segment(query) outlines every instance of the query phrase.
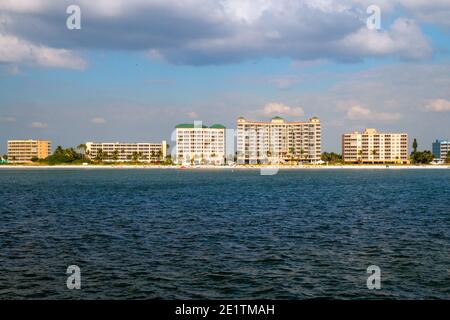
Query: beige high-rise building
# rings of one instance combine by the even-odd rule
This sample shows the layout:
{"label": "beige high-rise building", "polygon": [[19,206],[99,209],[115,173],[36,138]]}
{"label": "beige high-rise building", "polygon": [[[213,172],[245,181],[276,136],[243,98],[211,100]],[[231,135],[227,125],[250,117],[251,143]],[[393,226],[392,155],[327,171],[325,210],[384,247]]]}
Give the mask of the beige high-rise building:
{"label": "beige high-rise building", "polygon": [[277,117],[272,118],[270,122],[262,122],[250,121],[240,117],[237,121],[237,160],[238,164],[277,164],[289,162],[316,163],[321,160],[321,124],[319,119],[315,117],[311,118],[308,122],[286,122],[283,118]]}
{"label": "beige high-rise building", "polygon": [[165,140],[160,143],[125,143],[117,142],[113,143],[97,142],[86,142],[86,153],[89,158],[93,160],[98,159],[107,162],[128,162],[136,160],[140,162],[146,162],[148,163],[161,161],[165,159],[167,154],[167,144]]}
{"label": "beige high-rise building", "polygon": [[40,159],[44,159],[48,157],[51,153],[51,141],[45,140],[8,140],[8,161],[14,163],[20,163],[31,162],[35,158]]}
{"label": "beige high-rise building", "polygon": [[216,124],[209,127],[204,125],[200,122],[192,124],[180,124],[175,127],[176,142],[175,153],[176,163],[179,164],[189,165],[193,164],[198,165],[202,164],[219,165],[223,165],[225,162],[225,132],[226,128],[220,124]]}
{"label": "beige high-rise building", "polygon": [[380,133],[375,129],[365,129],[364,133],[355,132],[342,135],[342,154],[344,162],[355,163],[409,163],[408,148],[408,135],[405,133]]}

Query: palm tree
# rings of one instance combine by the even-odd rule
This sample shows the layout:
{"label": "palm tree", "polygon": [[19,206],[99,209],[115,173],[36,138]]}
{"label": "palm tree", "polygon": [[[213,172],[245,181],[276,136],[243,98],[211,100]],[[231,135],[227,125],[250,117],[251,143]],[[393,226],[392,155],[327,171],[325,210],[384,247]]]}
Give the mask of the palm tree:
{"label": "palm tree", "polygon": [[96,154],[95,160],[100,161],[100,162],[103,161],[103,160],[105,156],[105,155],[102,149],[98,149],[97,152],[97,156]]}
{"label": "palm tree", "polygon": [[416,138],[414,138],[413,145],[412,144],[413,152],[414,153],[418,152],[417,151],[418,145]]}
{"label": "palm tree", "polygon": [[[372,156],[375,157],[377,154],[377,150],[373,149],[371,152]],[[375,159],[373,158],[372,160],[372,164],[376,163],[375,162]]]}
{"label": "palm tree", "polygon": [[82,144],[84,143],[77,145],[77,150],[82,156],[83,161],[85,158],[86,151],[87,147],[86,144]]}
{"label": "palm tree", "polygon": [[363,150],[359,150],[358,153],[358,162],[361,163],[362,162]]}
{"label": "palm tree", "polygon": [[138,161],[140,157],[140,153],[139,153],[135,151],[135,152],[132,153],[132,156],[133,162],[138,162]]}
{"label": "palm tree", "polygon": [[292,146],[289,150],[291,161],[292,162],[294,162],[295,152],[295,148],[293,147]]}
{"label": "palm tree", "polygon": [[119,151],[116,149],[115,149],[112,154],[112,158],[114,161],[118,161],[119,157]]}

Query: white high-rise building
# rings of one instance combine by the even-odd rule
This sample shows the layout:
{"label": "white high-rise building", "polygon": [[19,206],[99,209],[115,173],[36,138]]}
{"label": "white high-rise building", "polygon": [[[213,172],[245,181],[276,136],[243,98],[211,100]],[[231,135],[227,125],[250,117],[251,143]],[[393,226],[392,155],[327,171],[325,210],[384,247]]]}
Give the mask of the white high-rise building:
{"label": "white high-rise building", "polygon": [[225,164],[225,127],[220,124],[216,124],[209,127],[204,125],[195,123],[196,124],[180,124],[175,127],[176,133],[175,161],[177,164],[190,165],[199,165],[204,164],[217,165],[221,165]]}
{"label": "white high-rise building", "polygon": [[408,148],[408,135],[405,133],[380,133],[373,129],[366,129],[363,133],[355,132],[342,135],[342,154],[344,162],[357,163],[409,163]]}
{"label": "white high-rise building", "polygon": [[293,163],[318,163],[321,159],[321,124],[319,119],[315,117],[311,118],[308,122],[286,122],[283,118],[277,117],[272,118],[270,122],[262,122],[250,121],[240,117],[237,121],[237,164],[270,164]]}
{"label": "white high-rise building", "polygon": [[151,163],[152,162],[158,162],[164,160],[167,154],[167,144],[165,140],[160,143],[123,143],[119,142],[111,143],[86,142],[86,153],[89,158],[93,160],[99,160],[109,162],[126,162],[135,161]]}

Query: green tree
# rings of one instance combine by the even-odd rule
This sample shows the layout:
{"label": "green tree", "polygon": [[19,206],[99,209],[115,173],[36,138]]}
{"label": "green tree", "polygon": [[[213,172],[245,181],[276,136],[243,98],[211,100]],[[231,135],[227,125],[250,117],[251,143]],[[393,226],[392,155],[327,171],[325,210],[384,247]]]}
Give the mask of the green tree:
{"label": "green tree", "polygon": [[375,162],[375,156],[377,155],[377,151],[378,150],[374,149],[371,151],[372,157],[373,155],[372,164],[376,163]]}
{"label": "green tree", "polygon": [[165,165],[172,165],[173,163],[171,155],[167,155],[164,162]]}
{"label": "green tree", "polygon": [[67,163],[71,163],[79,161],[81,162],[82,158],[82,154],[78,153],[74,148],[68,148],[64,149],[62,146],[58,146],[55,150],[54,153],[43,160],[37,160],[35,161],[45,162],[51,165],[58,164]]}
{"label": "green tree", "polygon": [[363,150],[359,150],[358,153],[358,162],[361,163],[362,162]]}
{"label": "green tree", "polygon": [[116,148],[112,153],[112,160],[117,161],[118,161],[119,157],[119,152]]}
{"label": "green tree", "polygon": [[140,153],[135,151],[135,152],[132,153],[132,158],[133,162],[138,162],[138,161],[140,158]]}
{"label": "green tree", "polygon": [[342,161],[342,156],[343,155],[332,152],[331,153],[324,152],[321,156],[321,160],[330,163],[341,163]]}
{"label": "green tree", "polygon": [[415,137],[412,145],[413,151],[413,153],[415,153],[417,152],[418,144],[416,138]]}
{"label": "green tree", "polygon": [[77,151],[81,154],[83,159],[85,158],[86,151],[87,147],[86,144],[82,144],[84,143],[80,144],[77,147]]}
{"label": "green tree", "polygon": [[294,147],[290,147],[289,149],[290,159],[291,162],[294,162],[295,154],[295,149]]}
{"label": "green tree", "polygon": [[154,162],[157,155],[157,152],[153,151],[151,151],[150,154],[150,161],[153,162]]}
{"label": "green tree", "polygon": [[104,157],[105,155],[102,149],[98,149],[97,152],[95,159],[96,161],[100,161],[100,162],[104,160]]}
{"label": "green tree", "polygon": [[9,155],[5,154],[3,155],[3,159],[7,161],[8,160],[8,156]]}
{"label": "green tree", "polygon": [[419,152],[413,152],[411,155],[411,159],[412,163],[417,164],[429,164],[434,158],[434,156],[431,151],[425,150],[427,151]]}
{"label": "green tree", "polygon": [[450,163],[450,151],[449,151],[446,156],[445,162],[448,163]]}
{"label": "green tree", "polygon": [[157,153],[157,157],[159,164],[163,159],[162,160],[163,154],[162,150],[158,150]]}

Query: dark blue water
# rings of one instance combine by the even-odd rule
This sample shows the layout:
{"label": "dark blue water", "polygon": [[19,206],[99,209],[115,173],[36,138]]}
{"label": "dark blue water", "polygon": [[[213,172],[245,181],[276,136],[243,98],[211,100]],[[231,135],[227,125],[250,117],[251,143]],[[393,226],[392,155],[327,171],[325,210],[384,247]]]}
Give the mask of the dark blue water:
{"label": "dark blue water", "polygon": [[[261,176],[257,171],[144,170],[0,170],[0,299],[82,298],[87,299],[197,298],[228,299],[384,298],[395,299],[450,298],[450,170],[396,171],[391,170],[363,171],[282,171],[274,176]],[[66,286],[66,267],[75,264],[82,269],[82,290],[69,290]],[[367,266],[375,264],[382,269],[382,290],[367,290]]]}

